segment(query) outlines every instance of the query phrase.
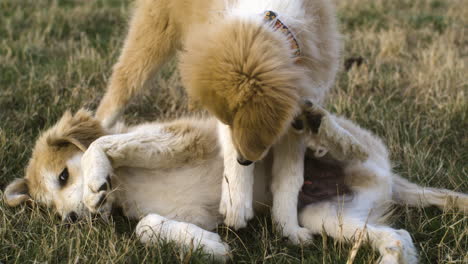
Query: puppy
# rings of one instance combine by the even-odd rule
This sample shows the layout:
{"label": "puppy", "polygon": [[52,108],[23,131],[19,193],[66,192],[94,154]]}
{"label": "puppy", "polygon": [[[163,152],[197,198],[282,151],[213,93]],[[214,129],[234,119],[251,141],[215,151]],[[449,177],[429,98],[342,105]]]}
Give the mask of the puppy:
{"label": "puppy", "polygon": [[[66,113],[57,124],[42,134],[37,141],[24,178],[15,180],[7,186],[4,198],[9,206],[16,206],[31,199],[55,210],[65,220],[75,221],[94,213],[108,216],[112,207],[120,207],[127,217],[140,220],[135,232],[143,243],[156,243],[159,238],[172,240],[184,248],[199,247],[219,260],[226,260],[229,255],[229,248],[216,233],[210,232],[223,220],[218,208],[224,172],[221,149],[215,129],[218,122],[214,119],[185,118],[165,123],[151,123],[128,127],[120,124],[111,130],[105,130],[90,112],[81,110],[74,115]],[[331,115],[321,108],[308,104],[298,122],[303,123],[290,128],[290,133],[302,134],[306,139],[307,150],[304,176],[306,180],[299,197],[301,209],[293,208],[302,226],[312,233],[318,234],[324,231],[336,239],[352,242],[359,239],[368,239],[372,246],[382,254],[381,263],[417,263],[417,255],[411,238],[407,231],[394,229],[383,223],[388,215],[388,206],[392,203],[414,206],[426,206],[435,205],[441,208],[452,206],[466,212],[468,208],[468,195],[442,189],[424,188],[409,182],[392,172],[386,148],[380,139],[346,119]],[[255,166],[255,204],[259,210],[263,205],[271,205],[272,196],[267,187],[273,176],[269,173],[273,167],[269,156]]]}
{"label": "puppy", "polygon": [[119,59],[114,68],[107,91],[97,110],[97,117],[107,128],[112,125],[133,96],[147,84],[167,60],[180,50],[180,69],[182,81],[192,101],[211,112],[220,121],[218,127],[224,160],[225,178],[223,182],[220,209],[226,224],[236,229],[246,226],[246,222],[253,217],[252,202],[254,166],[249,164],[263,159],[273,145],[274,154],[273,201],[273,218],[285,235],[296,243],[310,239],[310,233],[300,227],[294,210],[302,183],[304,149],[301,136],[287,134],[290,124],[300,111],[299,98],[307,98],[319,104],[323,101],[335,77],[339,59],[339,36],[336,26],[334,9],[329,0],[198,0],[194,1],[172,0],[138,0],[129,26],[129,30]]}

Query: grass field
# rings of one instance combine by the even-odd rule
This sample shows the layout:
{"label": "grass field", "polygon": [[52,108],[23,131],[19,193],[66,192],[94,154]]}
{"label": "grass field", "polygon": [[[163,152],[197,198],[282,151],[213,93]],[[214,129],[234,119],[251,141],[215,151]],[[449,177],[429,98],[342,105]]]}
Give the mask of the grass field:
{"label": "grass field", "polygon": [[[364,60],[363,65],[340,72],[327,109],[351,118],[383,138],[389,147],[396,171],[405,177],[421,184],[468,192],[468,105],[466,95],[468,88],[468,0],[339,0],[338,11],[344,39],[344,58],[361,56]],[[82,106],[95,108],[104,91],[112,66],[118,55],[126,29],[126,23],[131,5],[130,1],[107,0],[86,1],[0,0],[0,190],[15,177],[21,177],[35,139],[40,131],[54,123],[66,109],[76,110]],[[140,245],[132,232],[135,223],[118,216],[110,227],[101,223],[65,225],[50,211],[33,205],[10,209],[0,201],[0,263],[165,263],[180,262],[205,263],[199,251],[182,257],[175,245],[164,243],[150,247]],[[270,217],[260,216],[251,222],[248,228],[235,233],[222,226],[218,230],[233,249],[233,262],[306,263],[345,263],[351,248],[349,244],[336,242],[324,236],[315,236],[313,244],[305,247],[291,246],[273,231]],[[395,227],[407,229],[412,235],[419,252],[421,263],[468,263],[468,217],[453,211],[442,212],[433,208],[421,209],[397,207],[395,219]],[[182,115],[187,110],[173,61],[155,82],[151,91],[147,91],[130,106],[125,116],[135,122]],[[367,244],[360,248],[354,263],[374,263],[379,257]]]}

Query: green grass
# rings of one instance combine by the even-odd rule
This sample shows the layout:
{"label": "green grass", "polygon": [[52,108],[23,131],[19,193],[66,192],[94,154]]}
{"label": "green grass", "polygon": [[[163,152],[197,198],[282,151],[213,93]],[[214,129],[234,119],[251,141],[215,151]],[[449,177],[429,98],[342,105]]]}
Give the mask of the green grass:
{"label": "green grass", "polygon": [[[360,56],[364,58],[363,65],[340,73],[327,107],[334,112],[347,116],[382,137],[389,146],[396,172],[420,184],[468,192],[468,154],[467,87],[468,40],[466,29],[468,22],[468,6],[464,0],[441,1],[437,0],[347,0],[338,2],[338,11],[344,38],[344,57]],[[40,131],[56,122],[66,109],[76,110],[83,106],[94,109],[102,96],[112,67],[121,47],[131,4],[127,1],[53,1],[1,0],[0,5],[0,190],[15,177],[21,177],[35,139]],[[100,223],[82,223],[69,226],[61,224],[59,219],[49,210],[32,205],[10,209],[0,201],[0,263],[28,263],[37,262],[60,263],[163,263],[180,262],[205,263],[200,251],[187,256],[181,256],[177,247],[167,242],[148,247],[139,243],[132,231],[136,223],[117,216],[111,226]],[[244,230],[233,232],[222,226],[218,230],[233,249],[233,262],[306,263],[345,263],[351,246],[320,235],[314,237],[313,244],[305,247],[291,246],[272,229],[270,217],[260,215]],[[412,235],[420,254],[421,263],[468,263],[468,217],[456,212],[441,212],[433,208],[421,209],[398,207],[394,218],[396,227],[407,229]],[[185,102],[173,61],[155,82],[151,90],[147,91],[130,106],[125,116],[135,122],[178,116],[186,112]],[[355,263],[374,263],[379,256],[366,245],[359,250]]]}

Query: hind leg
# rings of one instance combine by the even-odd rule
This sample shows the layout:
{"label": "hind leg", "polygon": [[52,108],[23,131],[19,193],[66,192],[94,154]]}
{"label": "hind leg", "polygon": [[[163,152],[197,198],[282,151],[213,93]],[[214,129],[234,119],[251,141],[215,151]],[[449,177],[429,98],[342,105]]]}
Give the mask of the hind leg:
{"label": "hind leg", "polygon": [[149,214],[141,219],[136,228],[136,233],[142,243],[153,244],[157,243],[160,239],[165,240],[173,241],[186,250],[191,248],[195,249],[200,248],[205,252],[213,256],[216,260],[224,262],[229,258],[229,253],[230,249],[228,245],[223,242],[218,234],[203,229],[191,223],[175,221],[156,214]]}
{"label": "hind leg", "polygon": [[406,263],[410,264],[418,262],[416,249],[408,232],[404,230],[397,230],[389,227],[366,222],[366,217],[360,217],[344,210],[341,214],[337,204],[326,202],[325,203],[313,204],[309,205],[300,212],[300,224],[315,233],[320,233],[324,230],[328,235],[336,239],[349,241],[352,243],[356,242],[361,237],[367,240],[382,255],[378,263],[387,264],[401,264]]}

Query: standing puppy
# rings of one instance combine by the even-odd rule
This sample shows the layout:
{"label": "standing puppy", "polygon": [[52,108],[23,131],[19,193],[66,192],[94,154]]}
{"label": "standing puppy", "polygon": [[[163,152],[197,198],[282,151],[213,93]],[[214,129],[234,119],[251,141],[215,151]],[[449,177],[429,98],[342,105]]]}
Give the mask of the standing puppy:
{"label": "standing puppy", "polygon": [[303,182],[303,159],[305,150],[301,135],[285,133],[299,111],[299,98],[307,98],[317,103],[321,103],[334,79],[338,65],[339,51],[339,37],[335,23],[334,10],[328,0],[196,0],[192,1],[172,0],[139,0],[137,4],[120,58],[114,68],[109,87],[97,111],[97,117],[108,127],[113,125],[127,103],[158,71],[163,64],[174,55],[177,49],[182,49],[180,70],[183,82],[191,98],[216,116],[220,122],[218,126],[225,167],[220,210],[225,217],[225,223],[237,229],[245,226],[247,221],[252,218],[253,166],[245,166],[263,158],[272,146],[275,158],[273,168],[273,219],[282,229],[284,234],[294,242],[306,241],[310,234],[304,229],[299,227],[296,212],[297,196]]}

